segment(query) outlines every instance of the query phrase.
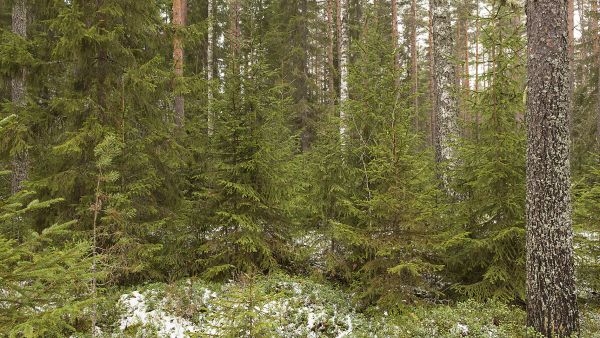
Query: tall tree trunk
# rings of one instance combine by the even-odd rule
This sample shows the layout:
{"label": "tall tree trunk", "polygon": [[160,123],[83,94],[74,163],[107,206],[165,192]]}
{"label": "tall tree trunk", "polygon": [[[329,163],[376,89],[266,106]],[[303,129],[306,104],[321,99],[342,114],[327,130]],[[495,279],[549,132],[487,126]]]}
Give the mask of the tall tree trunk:
{"label": "tall tree trunk", "polygon": [[569,337],[578,331],[578,312],[575,290],[570,190],[570,176],[569,157],[570,139],[568,121],[571,97],[567,32],[568,26],[567,1],[527,0],[528,71],[527,122],[528,135],[527,158],[527,265],[527,324],[548,337]]}
{"label": "tall tree trunk", "polygon": [[[173,24],[175,31],[173,39],[173,57],[175,80],[176,84],[183,79],[184,60],[183,41],[180,33],[178,30],[184,27],[185,23],[185,17],[187,5],[187,0],[173,0],[172,6]],[[185,116],[184,107],[184,97],[180,94],[176,94],[174,98],[175,119],[175,123],[178,128],[183,128]]]}
{"label": "tall tree trunk", "polygon": [[[28,169],[29,163],[27,150],[24,149],[17,152],[12,161],[12,169],[11,192],[14,194],[21,191],[23,182],[28,178]],[[12,10],[12,32],[24,38],[27,38],[27,13],[26,0],[15,0]],[[11,97],[13,104],[21,107],[25,105],[25,97],[26,91],[25,87],[26,75],[26,70],[21,67],[12,78],[11,83]]]}
{"label": "tall tree trunk", "polygon": [[333,18],[334,10],[334,0],[327,0],[327,34],[328,42],[327,57],[328,67],[327,78],[329,98],[329,102],[331,106],[335,105],[336,92],[335,91],[335,77],[334,54],[335,30],[334,16]]}
{"label": "tall tree trunk", "polygon": [[[411,80],[413,101],[414,117],[414,122],[415,132],[419,132],[419,108],[418,85],[418,68],[417,59],[418,55],[417,44],[417,7],[416,0],[411,0],[411,35]],[[397,1],[393,0],[393,4]]]}
{"label": "tall tree trunk", "polygon": [[[458,134],[458,127],[457,123],[458,115],[458,111],[455,86],[457,82],[456,79],[455,67],[453,63],[453,31],[451,25],[451,13],[449,0],[430,0],[430,4],[432,13],[434,76],[436,93],[436,114],[437,130],[436,134],[437,140],[436,158],[438,162],[447,164],[450,169],[454,166],[455,158],[455,154],[454,143],[456,142]],[[442,175],[443,185],[449,195],[454,195],[450,187],[449,176],[445,171]]]}
{"label": "tall tree trunk", "polygon": [[213,0],[208,0],[207,23],[208,21],[207,34],[207,92],[208,96],[207,107],[207,123],[208,135],[212,136],[214,129],[214,113],[211,106],[213,99],[212,83],[213,77],[213,39],[214,41],[213,32],[213,23],[214,19],[213,10]]}
{"label": "tall tree trunk", "polygon": [[596,95],[597,123],[596,136],[597,146],[600,154],[600,32],[599,28],[600,12],[598,4],[598,0],[592,0],[592,5],[591,9],[593,14],[591,15],[589,19],[591,22],[591,34],[593,38],[593,49],[592,47],[593,59],[596,61],[594,66],[595,66],[597,74]]}
{"label": "tall tree trunk", "polygon": [[432,21],[432,8],[430,4],[428,11],[428,42],[429,64],[429,98],[431,103],[430,120],[430,132],[431,138],[430,142],[436,151],[436,159],[437,157],[438,142],[437,133],[437,127],[436,114],[437,110],[436,105],[437,92],[435,87],[434,54],[433,34]]}
{"label": "tall tree trunk", "polygon": [[339,112],[340,124],[339,131],[342,145],[346,145],[347,129],[345,106],[348,99],[348,70],[347,66],[348,62],[348,49],[349,45],[348,26],[348,0],[338,0],[338,22],[342,25],[338,28],[340,33],[339,40],[339,57],[340,79],[340,105]]}
{"label": "tall tree trunk", "polygon": [[400,68],[400,55],[398,49],[399,45],[398,44],[399,37],[398,24],[398,11],[397,0],[391,0],[391,9],[392,23],[391,21],[392,29],[392,45],[394,52],[394,64],[396,68]]}
{"label": "tall tree trunk", "polygon": [[[569,71],[569,78],[570,76],[569,84],[571,87],[571,93],[573,92],[575,80],[574,71],[575,42],[574,37],[574,0],[567,0],[567,15],[568,37],[568,49]],[[569,110],[568,120],[569,124],[569,128],[570,132],[572,132],[574,116],[574,111],[573,106],[571,106]],[[570,102],[571,105],[573,104],[572,99]]]}
{"label": "tall tree trunk", "polygon": [[[480,5],[479,0],[476,0],[476,19],[475,44],[475,80],[474,87],[476,95],[479,95],[479,68],[480,64],[479,53],[479,46],[480,24],[480,20],[479,16],[480,12],[479,7]],[[475,109],[475,138],[478,142],[479,138],[480,120],[480,116],[479,109]]]}
{"label": "tall tree trunk", "polygon": [[311,66],[310,63],[311,58],[308,53],[309,45],[309,33],[307,24],[308,18],[308,0],[299,0],[297,15],[304,17],[299,23],[296,32],[298,36],[301,53],[295,63],[296,72],[299,76],[295,79],[296,84],[295,89],[295,101],[299,108],[299,116],[302,130],[301,135],[301,145],[303,152],[309,149],[312,137],[309,120],[310,116],[309,103],[312,93],[312,89],[308,84]]}
{"label": "tall tree trunk", "polygon": [[[464,94],[463,96],[467,98],[470,92],[470,82],[469,61],[470,63],[469,54],[469,19],[471,12],[471,2],[467,0],[464,5],[465,6],[464,11],[463,29],[462,31],[464,63],[463,77],[463,81],[462,85]],[[464,134],[466,137],[470,137],[470,115],[468,103],[465,98],[463,105],[463,121],[465,126],[464,129]]]}

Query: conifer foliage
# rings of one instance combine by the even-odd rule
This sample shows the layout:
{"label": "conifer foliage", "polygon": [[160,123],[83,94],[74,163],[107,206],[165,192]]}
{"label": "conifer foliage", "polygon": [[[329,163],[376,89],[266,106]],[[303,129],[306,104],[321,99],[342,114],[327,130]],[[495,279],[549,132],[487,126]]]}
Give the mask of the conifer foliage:
{"label": "conifer foliage", "polygon": [[[201,283],[237,281],[249,289],[234,290],[252,301],[255,289],[243,279],[266,280],[281,272],[332,284],[352,294],[355,310],[422,313],[411,307],[439,302],[474,301],[523,305],[534,298],[526,293],[526,162],[546,159],[527,154],[526,92],[529,50],[524,3],[510,1],[215,0],[0,0],[0,336],[66,336],[77,333],[97,334],[107,319],[101,317],[104,296],[148,282],[171,282],[191,277],[205,280]],[[573,88],[573,105],[568,110],[573,149],[567,161],[572,168],[577,279],[580,296],[592,303],[600,287],[598,260],[600,181],[598,150],[600,146],[598,1],[584,0],[575,2],[575,24],[581,34],[564,33],[573,39],[569,77]],[[279,328],[245,326],[257,316],[250,307],[238,308],[233,297],[227,312],[234,327],[219,328],[234,335],[246,330],[268,336]],[[530,250],[529,260],[541,258]]]}

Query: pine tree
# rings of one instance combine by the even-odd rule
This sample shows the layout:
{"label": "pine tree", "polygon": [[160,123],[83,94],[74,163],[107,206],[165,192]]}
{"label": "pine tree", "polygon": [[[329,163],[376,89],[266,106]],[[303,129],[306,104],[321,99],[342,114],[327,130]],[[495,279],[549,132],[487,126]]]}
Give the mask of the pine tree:
{"label": "pine tree", "polygon": [[528,128],[527,171],[527,324],[546,336],[568,337],[578,331],[579,323],[575,289],[573,257],[570,185],[568,118],[571,98],[567,33],[567,3],[527,1],[528,72],[527,123]]}

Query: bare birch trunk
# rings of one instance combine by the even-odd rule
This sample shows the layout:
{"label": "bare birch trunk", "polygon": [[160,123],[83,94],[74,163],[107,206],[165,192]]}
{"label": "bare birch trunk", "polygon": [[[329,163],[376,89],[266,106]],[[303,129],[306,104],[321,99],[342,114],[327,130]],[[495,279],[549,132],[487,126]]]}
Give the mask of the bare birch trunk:
{"label": "bare birch trunk", "polygon": [[[22,184],[27,179],[29,163],[27,150],[23,149],[18,152],[13,159],[12,166],[11,192],[14,194],[18,192],[23,188]],[[27,13],[26,0],[16,0],[13,5],[12,12],[12,32],[24,38],[27,38]],[[24,106],[26,91],[25,87],[26,75],[26,70],[21,67],[13,77],[11,81],[11,98],[13,103],[17,106]]]}
{"label": "bare birch trunk", "polygon": [[571,95],[569,67],[567,2],[528,0],[527,7],[528,67],[527,125],[528,133],[527,162],[527,265],[527,324],[547,337],[569,337],[578,331],[578,312],[575,289],[570,189],[570,170],[569,157],[570,139],[568,123]]}
{"label": "bare birch trunk", "polygon": [[[451,13],[449,0],[430,0],[430,4],[432,13],[434,77],[436,93],[436,119],[437,129],[436,133],[437,141],[436,158],[439,163],[444,163],[450,168],[454,167],[455,157],[455,152],[454,145],[457,139],[458,133],[458,127],[457,123],[458,115],[458,111],[455,86],[457,82],[456,79],[455,66],[452,61],[454,53],[453,46],[453,31],[451,25]],[[451,191],[448,173],[444,172],[442,175],[443,185],[449,195],[455,194]]]}
{"label": "bare birch trunk", "polygon": [[213,0],[208,0],[208,10],[207,19],[208,23],[207,32],[207,93],[208,97],[207,106],[207,123],[208,135],[212,136],[214,132],[214,113],[212,110],[213,93],[212,89],[213,71],[213,22],[214,18],[213,13]]}
{"label": "bare birch trunk", "polygon": [[[176,84],[183,78],[184,60],[183,40],[178,30],[184,27],[185,23],[185,15],[187,4],[187,0],[173,0],[172,7],[173,25],[176,30],[173,39],[173,57],[175,80]],[[176,94],[174,98],[175,122],[176,126],[180,129],[184,126],[185,115],[184,106],[184,97],[180,94]]]}

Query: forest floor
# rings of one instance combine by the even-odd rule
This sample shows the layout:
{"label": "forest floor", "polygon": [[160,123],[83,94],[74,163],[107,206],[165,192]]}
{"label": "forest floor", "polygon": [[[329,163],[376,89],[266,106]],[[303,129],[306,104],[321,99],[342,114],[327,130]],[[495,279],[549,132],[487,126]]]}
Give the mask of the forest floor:
{"label": "forest floor", "polygon": [[[481,303],[470,301],[449,305],[434,305],[406,306],[402,313],[392,314],[374,307],[359,312],[352,301],[352,295],[336,289],[307,279],[282,275],[221,284],[210,284],[198,279],[187,279],[171,284],[156,283],[112,293],[106,297],[99,310],[101,319],[98,325],[101,337],[340,337],[529,337],[524,327],[525,313],[521,308],[494,302]],[[582,310],[582,337],[600,337],[600,308],[583,305]]]}

